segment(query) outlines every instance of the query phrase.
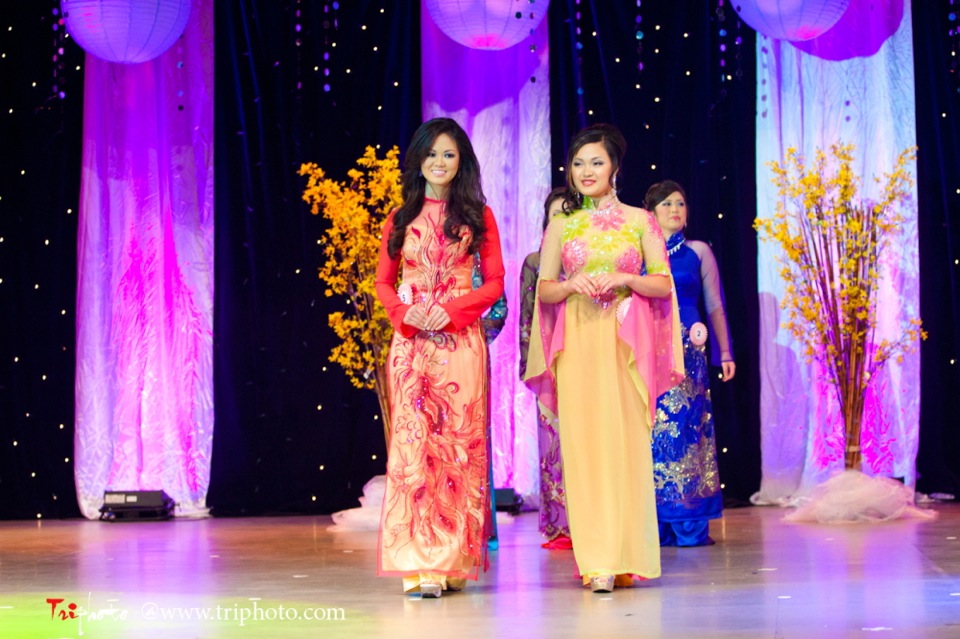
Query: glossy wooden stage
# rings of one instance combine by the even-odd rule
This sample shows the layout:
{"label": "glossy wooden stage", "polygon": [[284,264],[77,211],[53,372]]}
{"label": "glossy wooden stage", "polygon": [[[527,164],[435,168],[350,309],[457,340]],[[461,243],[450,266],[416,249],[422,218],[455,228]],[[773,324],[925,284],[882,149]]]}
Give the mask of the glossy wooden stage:
{"label": "glossy wooden stage", "polygon": [[500,521],[500,548],[491,554],[491,569],[464,591],[430,600],[401,595],[400,579],[375,577],[376,534],[372,532],[328,533],[329,517],[303,517],[185,520],[151,523],[104,523],[80,520],[0,522],[0,638],[85,638],[289,637],[520,638],[594,637],[776,639],[867,638],[960,638],[960,503],[936,503],[940,518],[931,522],[904,520],[886,524],[835,526],[782,523],[783,510],[768,508],[729,509],[712,527],[715,547],[662,550],[663,578],[608,594],[592,594],[574,579],[572,552],[541,550],[535,512]]}

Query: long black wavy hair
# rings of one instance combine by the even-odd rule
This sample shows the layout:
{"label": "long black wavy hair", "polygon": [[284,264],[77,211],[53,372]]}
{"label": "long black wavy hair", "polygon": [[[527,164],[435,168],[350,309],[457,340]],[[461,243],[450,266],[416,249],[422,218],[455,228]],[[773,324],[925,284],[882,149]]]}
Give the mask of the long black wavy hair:
{"label": "long black wavy hair", "polygon": [[686,202],[687,197],[684,189],[680,184],[672,180],[665,180],[657,183],[650,186],[644,198],[644,206],[648,211],[653,212],[658,204],[662,202],[674,192],[679,192]]}
{"label": "long black wavy hair", "polygon": [[575,188],[571,169],[573,160],[583,146],[593,143],[603,143],[604,147],[610,158],[612,164],[611,181],[614,188],[616,187],[616,179],[619,169],[627,148],[626,140],[621,132],[616,126],[606,123],[599,123],[589,126],[579,131],[570,142],[566,163],[567,190],[564,199],[563,212],[570,212],[582,207],[582,196]]}
{"label": "long black wavy hair", "polygon": [[448,135],[456,144],[459,155],[459,168],[449,187],[446,205],[446,219],[443,226],[444,235],[452,242],[460,241],[459,231],[462,226],[468,227],[473,233],[473,238],[467,252],[474,254],[483,242],[486,229],[483,219],[483,212],[486,200],[482,190],[479,163],[471,143],[464,129],[455,121],[449,118],[435,118],[425,122],[416,130],[405,153],[401,183],[403,203],[394,215],[394,226],[388,242],[388,252],[392,260],[396,258],[402,247],[407,227],[420,213],[424,204],[427,183],[421,172],[421,165],[428,155],[436,139],[442,134]]}

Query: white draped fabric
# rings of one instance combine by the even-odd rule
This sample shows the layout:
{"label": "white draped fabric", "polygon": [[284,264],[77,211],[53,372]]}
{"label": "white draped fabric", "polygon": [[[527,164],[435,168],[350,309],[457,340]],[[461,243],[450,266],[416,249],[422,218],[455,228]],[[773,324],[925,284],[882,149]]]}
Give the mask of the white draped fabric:
{"label": "white draped fabric", "polygon": [[213,0],[194,0],[186,32],[169,50],[153,61],[128,65],[111,63],[86,55],[82,171],[78,241],[75,479],[81,513],[88,518],[98,518],[105,490],[163,490],[177,502],[177,516],[205,515],[213,431],[212,323],[213,319]]}
{"label": "white draped fabric", "polygon": [[539,248],[542,232],[543,200],[550,189],[550,149],[549,80],[547,20],[543,20],[533,34],[517,45],[501,51],[483,51],[464,47],[444,35],[431,19],[429,11],[421,3],[423,118],[451,117],[466,129],[480,161],[484,191],[499,227],[506,273],[505,288],[509,312],[504,328],[491,347],[491,398],[494,482],[497,487],[512,487],[523,496],[526,503],[535,505],[539,499],[539,467],[536,405],[532,394],[518,379],[518,332],[520,270],[525,256]]}
{"label": "white draped fabric", "polygon": [[[817,147],[827,150],[834,142],[854,143],[857,171],[863,178],[861,194],[871,199],[880,195],[873,178],[891,172],[899,152],[916,144],[912,33],[909,0],[855,1],[835,28],[815,40],[795,43],[757,36],[758,91],[757,102],[757,186],[758,214],[766,218],[774,213],[778,194],[768,162],[782,161],[788,147],[795,147],[811,160]],[[786,286],[778,274],[777,247],[771,242],[759,242],[759,254],[762,486],[752,500],[759,504],[785,504],[805,494],[844,466],[844,438],[835,395],[814,365],[805,364],[801,347],[783,327],[779,306]],[[866,409],[863,430],[863,471],[870,474],[904,478],[908,485],[914,484],[919,424],[920,364],[918,352],[905,357],[901,365],[892,361],[873,382]],[[877,338],[894,338],[905,318],[919,316],[917,213],[915,196],[902,209],[907,222],[882,258]]]}

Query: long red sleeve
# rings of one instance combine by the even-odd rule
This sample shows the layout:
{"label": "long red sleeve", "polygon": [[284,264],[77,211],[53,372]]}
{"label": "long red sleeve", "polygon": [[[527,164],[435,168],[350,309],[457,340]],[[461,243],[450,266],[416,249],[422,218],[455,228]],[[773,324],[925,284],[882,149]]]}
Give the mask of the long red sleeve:
{"label": "long red sleeve", "polygon": [[402,322],[410,306],[401,301],[396,291],[399,274],[402,252],[394,259],[389,256],[388,249],[388,243],[394,227],[393,221],[396,211],[395,209],[387,218],[383,228],[375,284],[376,295],[385,308],[389,319],[395,330],[408,338],[413,337],[419,330]]}

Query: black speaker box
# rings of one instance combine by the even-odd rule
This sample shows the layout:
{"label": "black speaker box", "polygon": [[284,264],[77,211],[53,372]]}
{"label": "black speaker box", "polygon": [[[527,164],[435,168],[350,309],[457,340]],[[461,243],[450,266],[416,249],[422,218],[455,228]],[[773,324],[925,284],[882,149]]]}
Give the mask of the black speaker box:
{"label": "black speaker box", "polygon": [[166,520],[172,518],[175,502],[162,490],[154,491],[106,491],[104,495],[104,503],[100,510],[100,520],[113,522],[120,521],[153,521]]}
{"label": "black speaker box", "polygon": [[499,488],[494,491],[495,503],[495,507],[497,511],[506,511],[516,516],[520,513],[523,502],[522,498],[513,488]]}

